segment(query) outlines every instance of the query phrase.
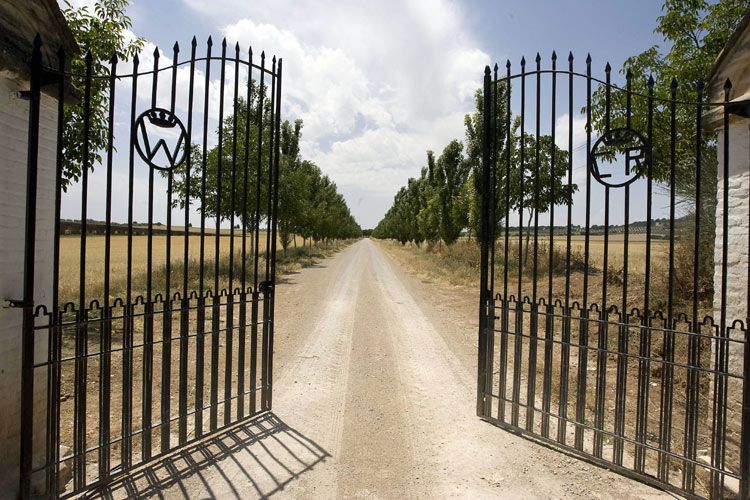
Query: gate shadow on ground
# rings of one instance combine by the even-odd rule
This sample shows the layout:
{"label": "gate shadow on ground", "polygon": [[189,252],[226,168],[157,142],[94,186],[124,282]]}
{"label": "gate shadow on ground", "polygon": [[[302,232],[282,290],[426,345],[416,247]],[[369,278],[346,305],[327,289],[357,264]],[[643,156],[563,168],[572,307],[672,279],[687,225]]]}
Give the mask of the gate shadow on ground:
{"label": "gate shadow on ground", "polygon": [[315,442],[287,425],[273,413],[269,413],[233,427],[137,470],[108,484],[91,491],[85,498],[134,498],[155,497],[181,498],[254,497],[267,498],[281,491],[300,476],[328,458],[330,454]]}

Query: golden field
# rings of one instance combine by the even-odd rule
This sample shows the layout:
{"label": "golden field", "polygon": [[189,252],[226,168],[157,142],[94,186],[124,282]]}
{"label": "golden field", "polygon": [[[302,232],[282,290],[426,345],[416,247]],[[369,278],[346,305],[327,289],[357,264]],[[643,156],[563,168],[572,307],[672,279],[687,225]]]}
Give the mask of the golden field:
{"label": "golden field", "polygon": [[[60,266],[59,285],[61,301],[77,301],[79,292],[81,239],[80,235],[65,235],[60,238]],[[101,235],[88,235],[86,239],[86,295],[89,300],[103,297],[105,260],[105,237]],[[124,297],[127,287],[128,239],[126,235],[113,235],[111,239],[110,262],[110,298]],[[148,261],[148,236],[138,235],[132,237],[132,293],[145,293]],[[152,285],[155,293],[166,290],[167,235],[152,236]],[[172,293],[182,288],[183,262],[185,239],[183,235],[172,235],[170,252]],[[187,241],[189,258],[188,281],[194,288],[199,278],[201,235],[190,234]],[[212,234],[204,236],[204,280],[207,285],[213,286],[214,263],[216,251],[216,237]],[[219,271],[221,286],[228,284],[230,250],[232,246],[232,237],[222,233],[219,237],[220,267]],[[234,237],[234,288],[240,284],[237,280],[241,275],[242,245],[243,237],[239,235]],[[248,282],[252,283],[252,251],[255,239],[248,234],[246,244]],[[264,278],[265,264],[263,254],[266,249],[266,232],[260,231],[259,250],[261,255],[259,260],[260,280]],[[277,240],[277,249],[281,250],[281,244]],[[296,243],[301,245],[301,238]]]}

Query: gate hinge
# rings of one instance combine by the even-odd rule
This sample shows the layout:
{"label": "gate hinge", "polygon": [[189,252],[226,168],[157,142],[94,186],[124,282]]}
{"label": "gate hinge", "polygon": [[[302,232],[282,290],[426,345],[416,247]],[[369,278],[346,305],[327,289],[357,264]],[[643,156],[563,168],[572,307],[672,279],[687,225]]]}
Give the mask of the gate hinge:
{"label": "gate hinge", "polygon": [[3,308],[18,308],[20,309],[33,308],[34,304],[33,301],[27,302],[23,300],[13,299],[5,299]]}

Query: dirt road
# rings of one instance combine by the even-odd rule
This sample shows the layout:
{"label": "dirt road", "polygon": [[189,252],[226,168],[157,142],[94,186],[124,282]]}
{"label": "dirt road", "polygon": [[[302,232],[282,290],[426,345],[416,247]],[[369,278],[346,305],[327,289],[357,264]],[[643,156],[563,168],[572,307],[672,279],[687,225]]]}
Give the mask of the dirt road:
{"label": "dirt road", "polygon": [[369,240],[362,240],[317,266],[283,277],[277,289],[277,326],[273,414],[252,424],[244,425],[205,444],[194,447],[120,485],[119,492],[170,497],[240,497],[271,496],[342,498],[458,497],[559,498],[637,498],[662,496],[657,490],[526,441],[481,421],[474,415],[476,306],[466,291],[417,280]]}

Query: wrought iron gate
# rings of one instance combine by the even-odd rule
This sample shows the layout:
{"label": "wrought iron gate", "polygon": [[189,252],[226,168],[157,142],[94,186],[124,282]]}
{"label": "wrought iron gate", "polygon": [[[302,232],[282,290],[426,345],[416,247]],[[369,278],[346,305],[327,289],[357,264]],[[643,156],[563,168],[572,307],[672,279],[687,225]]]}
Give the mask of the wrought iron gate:
{"label": "wrought iron gate", "polygon": [[[85,75],[66,72],[65,53],[59,52],[59,68],[43,67],[40,37],[36,38],[31,70],[25,273],[23,299],[13,304],[23,308],[22,422],[21,495],[63,496],[87,490],[137,466],[227,426],[271,409],[276,237],[282,62],[222,43],[217,56],[209,38],[203,56],[194,38],[187,58],[176,43],[170,57],[157,49],[128,61],[94,61],[90,54],[85,57]],[[56,182],[53,193],[40,192],[39,138],[55,120],[57,125]],[[62,128],[81,124],[79,144],[64,144]],[[54,225],[36,207],[48,195],[54,195]],[[79,96],[77,121],[66,100],[72,87]],[[102,95],[108,113],[99,113],[96,95]],[[54,106],[46,105],[41,87],[57,101]],[[48,245],[53,262],[39,261]],[[39,278],[51,272],[51,285]],[[97,139],[106,145],[97,152]]]}
{"label": "wrought iron gate", "polygon": [[750,343],[748,339],[748,205],[747,168],[735,171],[730,154],[730,118],[748,116],[746,102],[734,103],[730,81],[718,83],[719,102],[710,102],[708,89],[700,82],[656,82],[648,76],[626,72],[617,86],[607,64],[604,80],[593,78],[589,56],[584,73],[575,71],[572,53],[565,69],[558,69],[554,53],[550,69],[543,69],[540,56],[530,70],[523,59],[518,73],[508,61],[504,74],[485,68],[483,98],[482,227],[477,414],[489,422],[637,479],[690,496],[750,495]]}

